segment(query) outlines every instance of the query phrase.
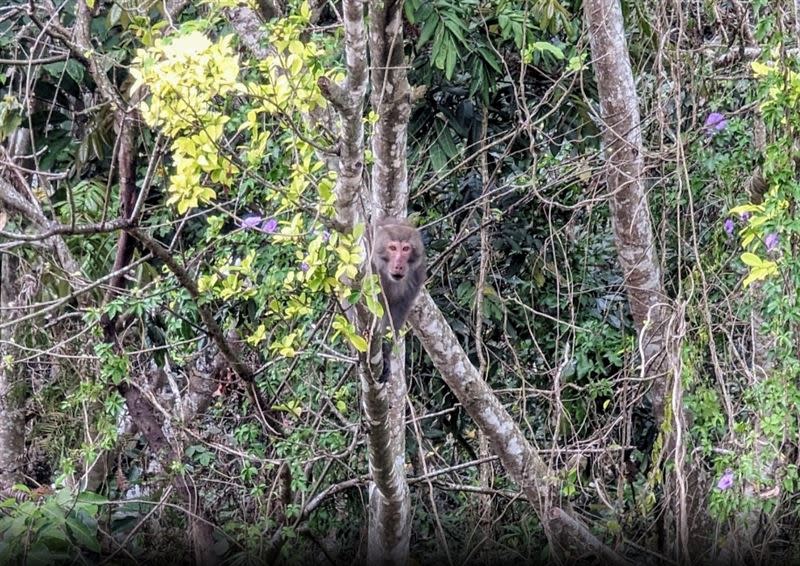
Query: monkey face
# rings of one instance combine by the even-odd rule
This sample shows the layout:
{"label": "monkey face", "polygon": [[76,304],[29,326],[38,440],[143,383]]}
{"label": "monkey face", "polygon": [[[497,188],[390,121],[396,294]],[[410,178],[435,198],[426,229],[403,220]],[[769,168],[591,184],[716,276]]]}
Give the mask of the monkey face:
{"label": "monkey face", "polygon": [[425,278],[425,254],[423,245],[418,231],[404,220],[386,218],[379,221],[375,229],[375,236],[372,260],[373,266],[380,275],[384,291],[397,297],[403,296],[408,292],[412,292],[412,299],[416,295]]}
{"label": "monkey face", "polygon": [[413,263],[413,252],[412,247],[408,241],[388,241],[386,247],[386,261],[389,275],[395,281],[400,281],[405,277],[409,269],[409,264]]}

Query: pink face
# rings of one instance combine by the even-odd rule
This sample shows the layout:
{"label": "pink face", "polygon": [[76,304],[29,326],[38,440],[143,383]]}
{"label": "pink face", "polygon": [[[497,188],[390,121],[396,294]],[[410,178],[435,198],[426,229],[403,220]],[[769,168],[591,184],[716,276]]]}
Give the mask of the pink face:
{"label": "pink face", "polygon": [[389,274],[393,279],[398,281],[404,277],[408,271],[408,267],[412,252],[412,247],[408,241],[401,241],[391,240],[386,245],[386,250],[388,257],[388,270]]}

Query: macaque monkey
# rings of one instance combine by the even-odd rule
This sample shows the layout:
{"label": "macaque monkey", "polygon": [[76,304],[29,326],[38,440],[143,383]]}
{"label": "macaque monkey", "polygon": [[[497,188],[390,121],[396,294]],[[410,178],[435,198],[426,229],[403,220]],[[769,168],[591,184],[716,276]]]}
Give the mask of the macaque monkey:
{"label": "macaque monkey", "polygon": [[[390,326],[396,335],[401,328],[426,279],[425,251],[419,232],[407,220],[388,217],[378,221],[375,226],[372,254],[372,266],[379,275],[385,311],[379,330],[383,332]],[[389,356],[391,352],[391,342],[385,341],[382,348],[384,364],[380,381],[385,382],[389,375]]]}

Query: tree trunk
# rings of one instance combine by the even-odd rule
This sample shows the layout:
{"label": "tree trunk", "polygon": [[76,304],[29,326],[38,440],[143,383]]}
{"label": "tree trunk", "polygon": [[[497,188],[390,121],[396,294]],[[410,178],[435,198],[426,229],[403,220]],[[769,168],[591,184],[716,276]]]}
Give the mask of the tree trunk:
{"label": "tree trunk", "polygon": [[[23,461],[24,441],[24,421],[22,407],[22,396],[19,366],[12,361],[15,353],[12,347],[15,326],[11,325],[0,328],[0,492],[7,491],[20,480],[19,471]],[[0,324],[11,321],[18,315],[14,304],[19,294],[17,275],[20,264],[12,252],[0,254]]]}
{"label": "tree trunk", "polygon": [[[369,50],[371,66],[371,106],[378,116],[372,139],[374,162],[372,169],[372,220],[388,215],[402,218],[406,215],[408,193],[406,156],[407,128],[410,115],[410,92],[405,69],[402,28],[402,0],[372,0],[369,5]],[[405,471],[405,403],[407,391],[404,361],[405,347],[399,343],[391,355],[391,373],[384,392],[362,380],[365,406],[376,400],[385,410],[384,421],[374,430],[371,421],[368,441],[373,484],[370,489],[368,564],[403,564],[407,563],[410,540],[410,496]],[[368,411],[364,414],[369,417],[375,416]]]}
{"label": "tree trunk", "polygon": [[[24,376],[19,365],[13,361],[17,353],[13,347],[17,325],[12,322],[21,314],[20,308],[33,295],[33,286],[39,283],[32,280],[23,294],[21,287],[20,263],[13,250],[0,254],[0,492],[10,490],[14,483],[20,482],[20,469],[23,463],[25,446],[24,439]],[[21,166],[30,169],[31,139],[29,130],[25,128],[18,128],[9,137],[7,144],[9,157]],[[0,205],[0,229],[4,229],[10,211]],[[10,185],[5,190],[14,191]]]}
{"label": "tree trunk", "polygon": [[653,413],[658,423],[663,420],[667,382],[664,351],[664,339],[667,299],[663,288],[661,270],[657,257],[647,197],[642,179],[642,144],[638,100],[624,30],[620,0],[585,0],[584,8],[589,30],[593,62],[600,100],[607,182],[610,198],[611,217],[617,251],[634,323],[639,335],[641,361],[645,376],[652,379],[652,394]]}

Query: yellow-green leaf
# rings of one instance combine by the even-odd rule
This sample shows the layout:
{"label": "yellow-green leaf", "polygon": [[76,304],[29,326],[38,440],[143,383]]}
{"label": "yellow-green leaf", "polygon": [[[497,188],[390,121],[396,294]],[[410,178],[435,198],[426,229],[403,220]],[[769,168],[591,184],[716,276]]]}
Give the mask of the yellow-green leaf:
{"label": "yellow-green leaf", "polygon": [[749,286],[752,282],[764,279],[777,273],[777,263],[769,261],[763,261],[761,266],[753,268],[743,282],[743,286],[745,287]]}
{"label": "yellow-green leaf", "polygon": [[745,213],[750,213],[759,212],[763,211],[763,206],[750,203],[745,204],[737,206],[733,208],[728,212],[733,215],[739,215]]}
{"label": "yellow-green leaf", "polygon": [[766,76],[772,72],[772,68],[763,63],[758,61],[751,62],[751,67],[753,71],[756,76]]}
{"label": "yellow-green leaf", "polygon": [[744,264],[753,267],[758,267],[762,266],[763,262],[759,257],[754,254],[750,252],[746,252],[741,255],[741,259]]}
{"label": "yellow-green leaf", "polygon": [[367,351],[368,344],[365,338],[359,335],[355,334],[350,336],[349,337],[350,341],[357,350],[362,353]]}

